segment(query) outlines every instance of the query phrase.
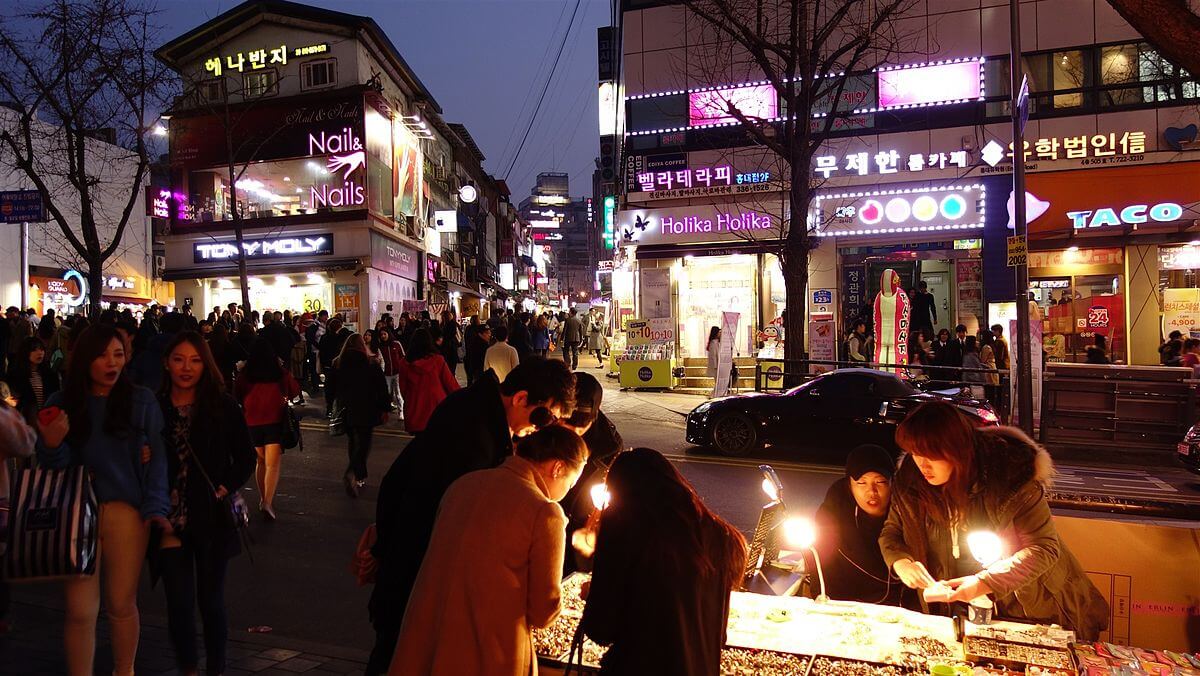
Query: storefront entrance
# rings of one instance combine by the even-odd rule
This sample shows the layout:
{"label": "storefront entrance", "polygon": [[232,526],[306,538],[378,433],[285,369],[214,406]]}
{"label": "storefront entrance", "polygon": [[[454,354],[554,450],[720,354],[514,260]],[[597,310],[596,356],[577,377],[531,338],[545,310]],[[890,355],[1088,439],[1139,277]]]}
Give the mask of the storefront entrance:
{"label": "storefront entrance", "polygon": [[758,270],[756,256],[748,253],[718,256],[698,256],[684,258],[677,277],[679,323],[681,328],[680,341],[681,357],[706,357],[707,337],[712,326],[721,326],[723,312],[736,312],[740,314],[738,333],[734,343],[736,355],[752,355],[756,353],[755,337],[757,328],[757,314],[756,307]]}
{"label": "storefront entrance", "polygon": [[[249,281],[249,294],[252,308],[261,311],[284,311],[316,313],[326,309],[333,313],[333,285],[327,276],[319,274],[303,275],[279,275],[267,277],[250,276]],[[215,308],[219,311],[232,303],[242,304],[242,292],[237,279],[219,278],[204,281],[204,286],[208,291],[204,304],[194,310],[195,314],[202,317]]]}

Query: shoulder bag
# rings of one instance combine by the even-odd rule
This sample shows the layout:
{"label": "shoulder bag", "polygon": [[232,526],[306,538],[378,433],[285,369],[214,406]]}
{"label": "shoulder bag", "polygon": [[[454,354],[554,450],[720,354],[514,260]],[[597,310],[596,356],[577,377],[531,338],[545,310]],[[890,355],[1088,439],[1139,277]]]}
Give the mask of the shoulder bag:
{"label": "shoulder bag", "polygon": [[98,525],[99,505],[95,495],[89,470],[80,464],[63,469],[51,469],[43,467],[20,468],[14,476],[8,544],[3,563],[4,577],[9,580],[42,580],[92,575],[95,571],[98,548]]}
{"label": "shoulder bag", "polygon": [[[222,526],[230,530],[239,531],[247,526],[249,522],[249,510],[240,490],[234,490],[220,500],[219,520]],[[205,480],[215,500],[216,489],[215,484],[211,479],[201,462],[193,450],[188,456]]]}
{"label": "shoulder bag", "polygon": [[[283,449],[288,450],[298,448],[302,453],[303,449],[303,443],[300,431],[299,420],[291,406],[286,399],[286,393],[284,393],[284,399],[281,405],[281,421],[282,427],[281,444]],[[283,390],[282,383],[279,389]]]}

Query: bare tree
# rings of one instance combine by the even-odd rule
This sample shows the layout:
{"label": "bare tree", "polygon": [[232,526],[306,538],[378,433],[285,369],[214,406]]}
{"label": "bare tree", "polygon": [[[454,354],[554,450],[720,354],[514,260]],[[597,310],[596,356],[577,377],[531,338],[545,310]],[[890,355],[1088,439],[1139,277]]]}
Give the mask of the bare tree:
{"label": "bare tree", "polygon": [[150,165],[147,136],[161,106],[165,69],[155,61],[148,50],[156,39],[153,8],[132,0],[52,0],[0,19],[0,78],[0,91],[11,110],[0,124],[0,161],[11,165],[37,188],[63,238],[86,268],[93,314],[99,311],[105,263],[120,251],[126,230],[142,197]]}
{"label": "bare tree", "polygon": [[779,161],[782,177],[788,184],[789,217],[781,222],[777,251],[786,287],[786,358],[804,358],[806,300],[813,224],[807,222],[818,184],[811,178],[811,163],[825,141],[857,106],[845,96],[857,90],[856,81],[878,66],[895,60],[898,55],[914,53],[912,32],[905,34],[898,21],[919,4],[914,0],[698,0],[685,0],[686,7],[703,23],[703,29],[730,49],[713,49],[710,53],[731,54],[730,73],[769,83],[778,96],[782,112],[774,120],[743,112],[738,91],[712,94],[727,115],[737,120],[752,142],[770,151]]}
{"label": "bare tree", "polygon": [[1149,40],[1166,58],[1194,75],[1200,73],[1200,51],[1195,48],[1200,42],[1200,17],[1197,13],[1195,3],[1188,0],[1108,0],[1109,4],[1134,28]]}

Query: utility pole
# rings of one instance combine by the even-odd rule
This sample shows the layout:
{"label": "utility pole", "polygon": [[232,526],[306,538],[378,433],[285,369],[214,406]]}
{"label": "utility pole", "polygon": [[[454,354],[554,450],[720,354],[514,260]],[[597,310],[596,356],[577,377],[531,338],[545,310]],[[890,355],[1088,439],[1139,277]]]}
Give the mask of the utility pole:
{"label": "utility pole", "polygon": [[[1023,77],[1021,62],[1021,30],[1019,0],[1010,0],[1010,106],[1013,141],[1013,174],[1014,234],[1027,243],[1027,233],[1025,187],[1025,164],[1023,130],[1027,115],[1022,115],[1022,109],[1027,110],[1028,100],[1022,101]],[[1010,372],[1010,378],[1016,378],[1016,390],[1018,421],[1019,427],[1029,435],[1033,435],[1032,359],[1029,328],[1030,317],[1028,297],[1029,281],[1027,260],[1016,267],[1015,294],[1017,321],[1017,328],[1012,337],[1017,341],[1017,373]]]}

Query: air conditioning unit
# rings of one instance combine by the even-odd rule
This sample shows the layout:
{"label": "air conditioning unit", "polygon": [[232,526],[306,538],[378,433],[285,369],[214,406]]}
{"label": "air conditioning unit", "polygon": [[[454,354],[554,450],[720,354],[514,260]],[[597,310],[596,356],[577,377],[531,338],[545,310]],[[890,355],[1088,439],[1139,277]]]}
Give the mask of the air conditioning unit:
{"label": "air conditioning unit", "polygon": [[161,278],[165,271],[166,263],[165,255],[154,255],[154,263],[153,278]]}

